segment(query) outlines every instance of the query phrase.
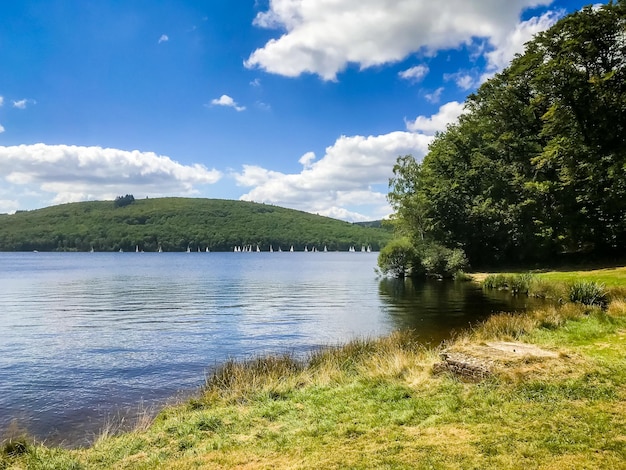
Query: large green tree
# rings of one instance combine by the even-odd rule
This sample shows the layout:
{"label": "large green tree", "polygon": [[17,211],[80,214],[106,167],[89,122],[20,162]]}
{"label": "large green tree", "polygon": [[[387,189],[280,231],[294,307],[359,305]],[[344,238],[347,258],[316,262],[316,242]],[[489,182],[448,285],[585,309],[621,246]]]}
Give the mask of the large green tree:
{"label": "large green tree", "polygon": [[416,239],[431,238],[450,247],[462,247],[474,265],[532,260],[560,252],[592,251],[605,252],[623,248],[626,244],[626,0],[619,0],[600,7],[587,7],[563,19],[528,43],[524,54],[515,58],[509,67],[485,83],[466,101],[466,110],[457,123],[436,137],[423,161],[419,163],[409,156],[399,157],[391,181],[389,199],[396,211],[396,225],[404,235],[410,234]]}

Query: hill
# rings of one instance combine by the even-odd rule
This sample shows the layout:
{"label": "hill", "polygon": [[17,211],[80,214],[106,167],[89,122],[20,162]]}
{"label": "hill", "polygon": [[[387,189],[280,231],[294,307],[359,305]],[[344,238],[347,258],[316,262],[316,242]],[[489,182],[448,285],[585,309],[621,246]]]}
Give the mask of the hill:
{"label": "hill", "polygon": [[338,220],[275,206],[242,201],[190,198],[160,198],[137,200],[120,208],[112,201],[96,201],[64,204],[36,210],[0,215],[0,251],[88,251],[92,248],[97,251],[136,250],[157,251],[160,245],[164,251],[185,251],[189,246],[191,250],[232,251],[235,246],[258,245],[262,251],[281,248],[285,250],[293,245],[295,251],[312,248],[347,251],[351,247],[370,246],[375,252],[389,240],[391,234],[378,228],[364,227]]}

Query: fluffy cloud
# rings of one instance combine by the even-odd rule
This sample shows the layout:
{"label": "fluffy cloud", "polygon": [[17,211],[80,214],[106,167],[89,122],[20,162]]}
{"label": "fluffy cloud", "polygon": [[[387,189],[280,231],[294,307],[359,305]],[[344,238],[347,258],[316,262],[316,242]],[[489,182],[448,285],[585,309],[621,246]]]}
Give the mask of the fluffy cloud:
{"label": "fluffy cloud", "polygon": [[[246,67],[263,69],[271,73],[294,77],[304,73],[317,74],[325,80],[335,80],[338,73],[352,62],[363,68],[399,61],[414,52],[431,53],[469,43],[475,38],[485,38],[497,51],[505,51],[509,32],[516,29],[521,12],[527,8],[550,4],[553,0],[450,0],[435,2],[424,0],[400,1],[392,0],[270,0],[269,9],[257,15],[253,23],[258,27],[284,30],[284,35],[266,42],[265,46],[254,51],[245,62]],[[491,59],[495,64],[500,58],[495,54]],[[529,23],[524,29],[533,30]]]}
{"label": "fluffy cloud", "polygon": [[5,132],[5,128],[0,124],[0,134],[4,132]]}
{"label": "fluffy cloud", "polygon": [[382,185],[386,188],[391,171],[397,157],[409,153],[420,159],[426,152],[432,137],[421,134],[399,131],[383,135],[373,136],[341,136],[333,145],[326,148],[325,154],[320,160],[315,160],[315,154],[309,151],[298,160],[303,166],[301,173],[289,174],[269,170],[256,166],[244,166],[243,171],[234,175],[239,186],[252,187],[249,192],[243,195],[241,199],[275,204],[348,220],[359,221],[384,217],[391,212],[386,200],[386,194],[375,188]]}
{"label": "fluffy cloud", "polygon": [[524,53],[524,46],[534,35],[551,27],[563,14],[563,12],[548,11],[539,17],[534,17],[519,23],[513,28],[506,33],[493,38],[493,44],[495,48],[485,54],[488,62],[487,73],[481,78],[481,82],[486,80],[507,66],[517,53]]}
{"label": "fluffy cloud", "polygon": [[303,169],[298,173],[288,174],[270,170],[254,165],[245,165],[242,171],[233,175],[240,186],[251,188],[241,199],[269,203],[351,221],[362,221],[386,217],[392,212],[386,200],[388,180],[392,175],[392,169],[398,156],[410,154],[420,161],[425,155],[436,131],[444,130],[447,124],[455,121],[463,110],[463,104],[452,102],[441,106],[436,114],[430,117],[420,116],[413,121],[406,123],[408,132],[400,131],[374,136],[342,136],[326,149],[323,157],[318,160],[314,152],[307,152],[298,159]]}
{"label": "fluffy cloud", "polygon": [[52,193],[51,203],[61,203],[92,199],[111,199],[120,194],[133,193],[137,196],[189,195],[197,194],[197,186],[215,183],[221,178],[221,172],[209,169],[201,165],[185,166],[165,156],[157,155],[151,152],[129,151],[107,148],[36,144],[4,147],[0,146],[0,173],[8,184],[26,191]]}
{"label": "fluffy cloud", "polygon": [[162,35],[161,35],[158,41],[159,44],[169,41],[169,37],[165,34],[164,34]]}
{"label": "fluffy cloud", "polygon": [[210,102],[212,106],[218,106],[231,107],[240,112],[245,110],[247,108],[244,106],[240,106],[235,102],[233,98],[227,95],[223,95],[219,98],[214,99]]}
{"label": "fluffy cloud", "polygon": [[452,101],[441,106],[437,114],[435,114],[429,117],[423,116],[419,116],[413,121],[407,121],[406,124],[408,130],[414,132],[422,132],[428,135],[433,135],[437,132],[440,132],[445,130],[448,124],[455,122],[462,113],[463,113],[464,105],[456,101]]}
{"label": "fluffy cloud", "polygon": [[2,96],[0,96],[0,107],[2,107],[4,103],[4,97]]}
{"label": "fluffy cloud", "polygon": [[424,78],[428,74],[429,70],[428,66],[421,64],[422,65],[415,66],[403,71],[398,74],[402,79],[408,80],[412,82],[418,82]]}

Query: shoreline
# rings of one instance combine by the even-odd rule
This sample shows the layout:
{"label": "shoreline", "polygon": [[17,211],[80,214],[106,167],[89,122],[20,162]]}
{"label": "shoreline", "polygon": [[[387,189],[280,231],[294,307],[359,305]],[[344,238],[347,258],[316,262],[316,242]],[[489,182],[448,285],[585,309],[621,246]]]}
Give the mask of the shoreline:
{"label": "shoreline", "polygon": [[[616,405],[626,400],[626,372],[622,371],[626,353],[621,347],[626,337],[626,297],[612,300],[606,309],[572,303],[552,306],[523,314],[495,314],[477,328],[464,332],[443,347],[427,348],[399,332],[374,340],[356,340],[335,348],[326,348],[311,354],[306,365],[285,354],[224,363],[209,379],[203,393],[185,402],[163,408],[153,420],[118,436],[103,436],[89,448],[68,450],[52,448],[25,442],[23,451],[9,457],[1,455],[14,468],[39,468],[43,461],[56,463],[58,468],[71,468],[74,463],[89,468],[164,466],[215,468],[246,466],[253,468],[314,468],[314,461],[323,466],[402,465],[419,462],[441,468],[484,466],[526,469],[528,464],[544,468],[601,466],[606,468],[623,461],[626,450],[626,409]],[[489,351],[490,371],[482,377],[462,377],[450,370],[437,370],[444,354],[477,357],[486,346],[507,350],[501,358]],[[533,355],[522,351],[520,344],[535,347]],[[585,423],[584,432],[572,425],[571,419]],[[453,449],[444,444],[449,438],[458,443]]]}

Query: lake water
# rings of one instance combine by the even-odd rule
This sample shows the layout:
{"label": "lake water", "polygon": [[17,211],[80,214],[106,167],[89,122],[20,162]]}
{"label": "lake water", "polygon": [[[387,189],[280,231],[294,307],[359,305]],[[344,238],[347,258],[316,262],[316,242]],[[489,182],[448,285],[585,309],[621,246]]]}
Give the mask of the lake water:
{"label": "lake water", "polygon": [[500,293],[486,294],[470,283],[429,282],[422,284],[378,278],[375,273],[376,253],[0,253],[0,435],[13,419],[32,434],[51,443],[79,444],[89,442],[105,423],[163,403],[169,398],[199,388],[209,370],[229,358],[244,358],[272,352],[302,354],[318,346],[338,344],[354,338],[381,336],[397,329],[413,329],[424,342],[437,343],[491,313],[524,308],[526,299],[511,299]]}

